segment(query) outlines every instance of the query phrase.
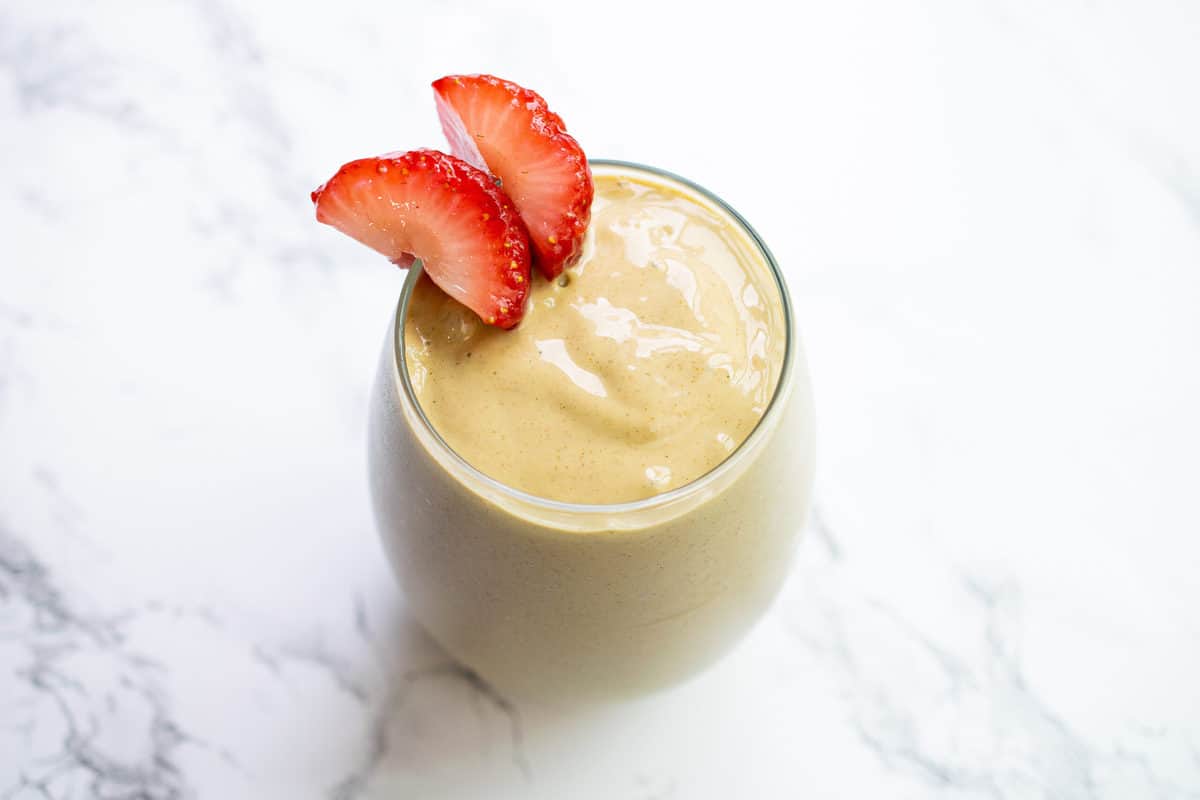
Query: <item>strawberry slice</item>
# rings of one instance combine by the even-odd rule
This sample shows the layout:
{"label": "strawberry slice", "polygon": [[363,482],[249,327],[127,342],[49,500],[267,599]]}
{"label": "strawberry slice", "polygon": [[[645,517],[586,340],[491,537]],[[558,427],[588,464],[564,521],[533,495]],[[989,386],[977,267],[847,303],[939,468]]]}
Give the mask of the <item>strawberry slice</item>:
{"label": "strawberry slice", "polygon": [[454,154],[497,176],[527,226],[534,253],[533,262],[549,280],[558,276],[564,267],[579,256],[589,220],[594,189],[588,161],[576,140],[567,133],[562,119],[549,110],[542,96],[510,82],[488,75],[454,76],[443,77],[433,83],[441,124]]}
{"label": "strawberry slice", "polygon": [[511,202],[486,173],[453,156],[429,149],[350,161],[311,195],[318,220],[334,227],[406,268],[418,257],[431,278],[442,290],[474,311],[488,324],[510,329],[522,320],[530,284],[530,256],[526,231]]}

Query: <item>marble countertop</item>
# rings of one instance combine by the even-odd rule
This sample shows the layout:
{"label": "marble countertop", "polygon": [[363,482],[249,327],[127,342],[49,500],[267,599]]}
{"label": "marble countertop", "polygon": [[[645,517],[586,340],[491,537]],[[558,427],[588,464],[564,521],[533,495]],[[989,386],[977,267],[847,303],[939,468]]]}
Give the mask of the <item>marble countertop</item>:
{"label": "marble countertop", "polygon": [[[562,4],[382,3],[16,3],[0,4],[0,220],[0,799],[41,798],[560,798],[654,800],[697,798],[1200,798],[1200,47],[1200,5],[1180,2],[929,0],[798,4],[785,18],[766,3],[739,4],[737,16],[626,1],[575,13]],[[774,249],[790,279],[813,371],[822,439],[815,511],[790,580],[773,610],[732,655],[689,685],[627,705],[577,714],[513,704],[449,660],[408,617],[374,533],[365,485],[364,416],[369,380],[402,275],[359,246],[314,223],[307,193],[347,158],[442,142],[427,82],[445,72],[491,70],[542,90],[592,155],[660,164],[710,187],[747,215]]]}

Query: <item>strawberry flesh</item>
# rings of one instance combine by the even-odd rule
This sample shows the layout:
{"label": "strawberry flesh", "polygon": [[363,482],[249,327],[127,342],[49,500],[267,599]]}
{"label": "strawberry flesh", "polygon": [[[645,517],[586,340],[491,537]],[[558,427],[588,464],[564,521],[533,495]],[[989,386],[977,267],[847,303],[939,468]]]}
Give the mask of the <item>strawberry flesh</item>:
{"label": "strawberry flesh", "polygon": [[432,83],[443,130],[454,154],[499,178],[527,226],[533,251],[533,262],[548,279],[553,279],[580,255],[589,220],[594,188],[586,156],[559,116],[550,111],[541,95],[490,75],[446,76]]}
{"label": "strawberry flesh", "polygon": [[420,258],[426,273],[445,292],[477,313],[485,323],[509,329],[522,320],[530,285],[530,254],[526,230],[513,204],[486,173],[453,156],[429,149],[350,161],[312,194],[318,220],[334,227],[405,268]]}

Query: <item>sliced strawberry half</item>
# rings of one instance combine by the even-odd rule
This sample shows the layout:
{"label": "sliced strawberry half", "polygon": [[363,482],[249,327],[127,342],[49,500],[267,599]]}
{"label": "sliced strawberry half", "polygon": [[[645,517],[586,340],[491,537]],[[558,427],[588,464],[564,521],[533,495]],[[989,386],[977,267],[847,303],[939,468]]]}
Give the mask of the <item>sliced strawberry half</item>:
{"label": "sliced strawberry half", "polygon": [[594,189],[588,161],[577,141],[567,133],[561,118],[549,110],[542,96],[510,82],[488,75],[452,76],[443,77],[433,83],[442,128],[455,154],[482,169],[487,169],[501,180],[504,191],[511,197],[528,229],[536,265],[548,279],[553,279],[580,254],[589,219]]}
{"label": "sliced strawberry half", "polygon": [[418,257],[431,278],[444,291],[477,313],[487,323],[509,329],[522,320],[530,285],[530,256],[527,234],[514,206],[488,174],[453,156],[429,149],[350,161],[312,194],[318,220],[334,227],[406,268]]}

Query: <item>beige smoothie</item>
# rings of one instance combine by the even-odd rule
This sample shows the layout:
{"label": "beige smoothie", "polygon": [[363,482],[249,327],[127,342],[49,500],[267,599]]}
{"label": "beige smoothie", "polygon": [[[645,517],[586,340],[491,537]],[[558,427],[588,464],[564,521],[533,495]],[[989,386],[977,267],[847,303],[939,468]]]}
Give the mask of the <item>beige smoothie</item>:
{"label": "beige smoothie", "polygon": [[535,275],[528,313],[514,331],[493,329],[419,275],[411,275],[380,365],[372,413],[370,444],[373,495],[384,540],[416,617],[447,650],[501,689],[521,696],[595,698],[626,694],[672,683],[713,661],[750,627],[777,591],[807,509],[812,467],[812,421],[807,382],[780,278],[761,243],[733,213],[710,196],[670,176],[627,165],[596,163],[592,220],[581,259],[554,283]]}
{"label": "beige smoothie", "polygon": [[757,250],[726,218],[672,187],[637,176],[599,175],[590,228],[581,260],[554,283],[535,276],[527,318],[512,332],[486,325],[426,279],[416,286],[404,332],[408,370],[422,410],[449,446],[485,475],[535,496],[576,503],[614,503],[641,499],[688,484],[722,462],[751,433],[770,401],[784,357],[786,330],[774,280]]}

